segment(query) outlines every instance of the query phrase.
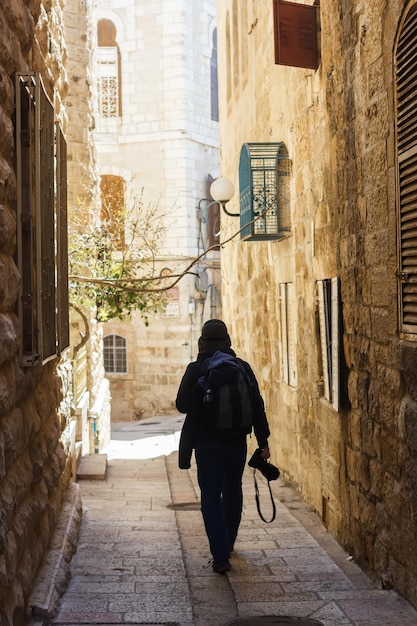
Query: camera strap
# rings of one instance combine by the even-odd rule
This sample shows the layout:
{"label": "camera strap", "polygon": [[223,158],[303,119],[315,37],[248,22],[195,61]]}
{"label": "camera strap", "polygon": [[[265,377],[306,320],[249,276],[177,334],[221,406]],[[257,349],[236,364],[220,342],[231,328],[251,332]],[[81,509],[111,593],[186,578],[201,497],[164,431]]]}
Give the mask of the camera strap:
{"label": "camera strap", "polygon": [[273,496],[269,480],[267,483],[270,495],[272,507],[272,514],[271,519],[265,519],[261,511],[260,502],[260,494],[258,485],[256,477],[256,469],[253,469],[254,484],[255,490],[255,497],[258,513],[261,519],[266,523],[270,523],[275,520],[276,514],[276,507]]}

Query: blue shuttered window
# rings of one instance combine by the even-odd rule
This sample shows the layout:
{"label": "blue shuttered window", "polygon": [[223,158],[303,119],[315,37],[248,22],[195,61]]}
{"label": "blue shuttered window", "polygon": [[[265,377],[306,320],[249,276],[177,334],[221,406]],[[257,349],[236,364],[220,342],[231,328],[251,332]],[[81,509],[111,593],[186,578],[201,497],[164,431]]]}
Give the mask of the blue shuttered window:
{"label": "blue shuttered window", "polygon": [[290,162],[285,145],[281,143],[247,143],[242,146],[239,167],[240,207],[240,214],[241,238],[245,240],[260,240],[277,239],[290,235],[290,202],[289,193],[290,171]]}

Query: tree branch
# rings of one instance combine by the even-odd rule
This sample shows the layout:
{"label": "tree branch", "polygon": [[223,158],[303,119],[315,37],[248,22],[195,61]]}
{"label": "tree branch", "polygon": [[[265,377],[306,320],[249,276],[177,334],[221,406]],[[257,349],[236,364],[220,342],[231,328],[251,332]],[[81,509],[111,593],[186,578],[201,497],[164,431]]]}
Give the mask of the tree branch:
{"label": "tree branch", "polygon": [[[195,265],[211,251],[223,247],[241,233],[246,228],[264,216],[267,210],[266,208],[262,213],[246,224],[232,235],[228,238],[218,244],[214,244],[204,251],[198,256],[194,258],[191,262],[181,273],[177,274],[141,278],[117,279],[99,279],[76,276],[69,276],[69,280],[71,280],[82,283],[108,285],[116,288],[134,293],[159,293],[168,291],[178,284],[178,283],[186,274],[191,275],[198,276],[198,273],[190,271]],[[168,280],[173,278],[176,280],[163,287],[155,287],[157,288],[145,287],[142,288],[130,286],[135,284],[156,281]]]}

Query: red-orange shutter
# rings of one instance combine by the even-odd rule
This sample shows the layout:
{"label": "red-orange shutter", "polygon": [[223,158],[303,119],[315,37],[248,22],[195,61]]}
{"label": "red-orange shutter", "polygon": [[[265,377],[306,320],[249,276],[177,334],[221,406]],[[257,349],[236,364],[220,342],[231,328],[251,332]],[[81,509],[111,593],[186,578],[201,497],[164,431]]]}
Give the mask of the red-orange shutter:
{"label": "red-orange shutter", "polygon": [[274,4],[274,26],[275,48],[275,64],[301,67],[306,68],[317,69],[318,65],[317,25],[316,6],[305,5],[281,0],[273,0]]}

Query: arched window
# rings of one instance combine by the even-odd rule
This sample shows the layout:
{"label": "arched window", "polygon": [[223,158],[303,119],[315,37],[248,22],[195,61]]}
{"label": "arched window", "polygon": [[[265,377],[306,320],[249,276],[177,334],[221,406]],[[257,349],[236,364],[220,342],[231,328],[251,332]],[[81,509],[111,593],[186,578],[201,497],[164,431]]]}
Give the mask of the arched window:
{"label": "arched window", "polygon": [[106,373],[127,373],[127,354],[126,339],[118,335],[109,335],[104,338],[104,365]]}
{"label": "arched window", "polygon": [[97,60],[98,89],[99,107],[99,115],[104,118],[116,118],[121,115],[121,65],[119,49],[116,40],[116,27],[109,19],[101,19],[98,23],[98,30],[97,35],[98,39]]}
{"label": "arched window", "polygon": [[217,31],[216,27],[213,31],[212,40],[211,65],[211,118],[214,122],[219,120],[218,97],[218,79],[217,56]]}
{"label": "arched window", "polygon": [[397,43],[396,56],[396,69],[397,107],[396,114],[397,136],[398,189],[399,223],[399,246],[400,318],[402,330],[412,333],[417,333],[417,105],[417,3],[410,8],[401,26]]}

